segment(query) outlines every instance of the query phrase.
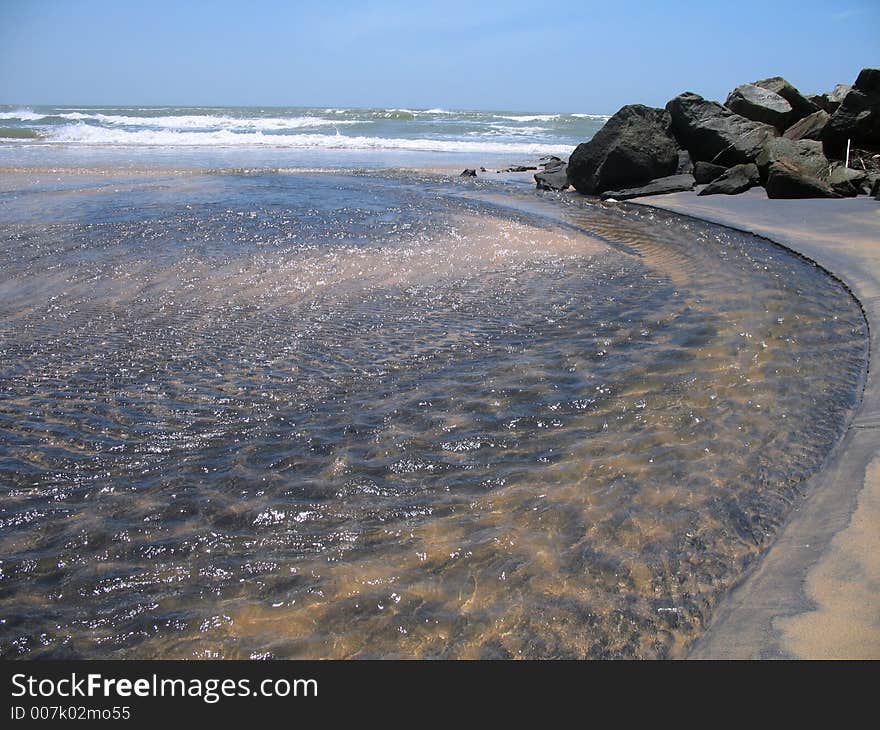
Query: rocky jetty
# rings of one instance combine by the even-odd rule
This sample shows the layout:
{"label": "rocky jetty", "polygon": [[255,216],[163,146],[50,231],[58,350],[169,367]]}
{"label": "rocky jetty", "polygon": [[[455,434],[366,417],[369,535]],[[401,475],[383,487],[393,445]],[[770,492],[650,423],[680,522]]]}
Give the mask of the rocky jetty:
{"label": "rocky jetty", "polygon": [[[740,85],[731,91],[723,104],[687,91],[675,97],[662,109],[635,104],[622,107],[592,139],[577,146],[567,165],[559,159],[534,176],[539,189],[565,190],[570,182],[579,193],[617,200],[689,189],[702,184],[701,195],[737,194],[761,184],[770,198],[837,197],[880,193],[880,69],[863,69],[852,85],[840,84],[827,93],[805,96],[783,77],[772,77]],[[847,146],[851,157],[846,165]]]}

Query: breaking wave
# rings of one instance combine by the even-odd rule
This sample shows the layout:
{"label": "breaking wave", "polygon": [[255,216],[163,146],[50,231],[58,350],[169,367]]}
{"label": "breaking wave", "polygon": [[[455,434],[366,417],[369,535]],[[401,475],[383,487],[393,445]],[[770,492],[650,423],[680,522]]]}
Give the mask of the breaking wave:
{"label": "breaking wave", "polygon": [[261,131],[238,132],[227,129],[208,131],[143,130],[130,131],[125,129],[98,127],[81,122],[47,130],[46,141],[50,143],[127,146],[270,146],[290,148],[355,149],[365,150],[374,149],[450,152],[473,152],[531,154],[570,152],[573,146],[530,142],[504,142],[422,138],[418,139],[344,135],[340,133],[332,134],[265,134]]}

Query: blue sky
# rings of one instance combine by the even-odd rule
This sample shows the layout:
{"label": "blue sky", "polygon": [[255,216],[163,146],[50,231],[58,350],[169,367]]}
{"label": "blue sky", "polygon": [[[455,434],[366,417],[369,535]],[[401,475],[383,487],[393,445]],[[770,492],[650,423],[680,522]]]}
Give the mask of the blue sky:
{"label": "blue sky", "polygon": [[558,0],[551,5],[541,0],[500,2],[334,1],[312,2],[148,0],[0,0],[0,104],[304,105],[339,106],[432,107],[609,113],[631,101],[661,106],[679,91],[690,90],[721,100],[738,83],[781,74],[805,92],[828,90],[837,82],[852,82],[861,66],[880,66],[880,1],[841,2],[706,2],[679,0],[663,2]]}

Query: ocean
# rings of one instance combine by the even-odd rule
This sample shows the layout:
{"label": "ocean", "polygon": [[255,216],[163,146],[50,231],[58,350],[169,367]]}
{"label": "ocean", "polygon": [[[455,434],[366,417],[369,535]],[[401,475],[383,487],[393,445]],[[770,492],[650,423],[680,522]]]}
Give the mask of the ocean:
{"label": "ocean", "polygon": [[[755,236],[634,205],[536,191],[530,178],[498,175],[491,168],[565,154],[602,124],[599,117],[529,113],[303,109],[280,110],[32,107],[4,109],[2,126],[40,136],[0,141],[0,656],[6,658],[655,658],[683,656],[720,600],[768,545],[840,438],[856,405],[867,367],[867,326],[859,306],[843,285],[813,264]],[[477,178],[459,178],[458,166],[490,168]]]}
{"label": "ocean", "polygon": [[110,160],[155,164],[226,166],[279,166],[364,167],[444,164],[497,165],[553,154],[567,156],[578,142],[591,138],[608,117],[589,113],[539,113],[535,112],[325,108],[154,107],[0,106],[0,165],[47,162],[84,165]]}

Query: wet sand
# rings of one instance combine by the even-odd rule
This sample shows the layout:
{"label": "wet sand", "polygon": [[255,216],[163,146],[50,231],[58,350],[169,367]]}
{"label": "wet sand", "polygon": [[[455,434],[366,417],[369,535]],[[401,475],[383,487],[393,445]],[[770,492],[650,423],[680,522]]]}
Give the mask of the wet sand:
{"label": "wet sand", "polygon": [[[706,633],[691,647],[690,658],[790,658],[823,659],[880,658],[880,384],[877,374],[880,361],[875,334],[872,338],[869,371],[861,405],[844,438],[823,469],[810,480],[805,501],[795,510],[773,546],[718,608]],[[819,264],[842,280],[860,301],[874,334],[880,329],[880,204],[870,199],[824,200],[769,200],[757,188],[741,196],[700,198],[694,192],[651,197],[639,203],[716,222],[770,238]]]}

